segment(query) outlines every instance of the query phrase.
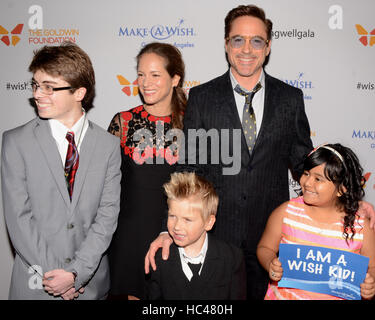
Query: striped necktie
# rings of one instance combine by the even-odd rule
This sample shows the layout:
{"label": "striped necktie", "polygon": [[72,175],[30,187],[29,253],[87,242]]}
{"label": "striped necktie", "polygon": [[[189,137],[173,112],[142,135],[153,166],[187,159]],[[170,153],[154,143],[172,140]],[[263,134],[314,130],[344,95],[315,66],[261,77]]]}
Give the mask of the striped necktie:
{"label": "striped necktie", "polygon": [[75,178],[76,173],[78,169],[79,161],[79,156],[78,152],[77,147],[74,141],[74,133],[72,132],[67,132],[66,137],[69,143],[66,157],[65,168],[65,176],[68,190],[70,198],[71,201],[72,197]]}

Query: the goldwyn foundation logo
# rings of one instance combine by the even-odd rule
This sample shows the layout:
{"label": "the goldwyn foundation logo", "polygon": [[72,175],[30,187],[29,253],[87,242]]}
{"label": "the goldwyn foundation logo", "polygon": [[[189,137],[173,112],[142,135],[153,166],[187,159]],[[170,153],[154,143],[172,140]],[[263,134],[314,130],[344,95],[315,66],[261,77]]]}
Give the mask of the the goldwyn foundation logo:
{"label": "the goldwyn foundation logo", "polygon": [[358,35],[360,36],[359,40],[364,46],[368,46],[369,45],[370,47],[374,45],[375,43],[375,28],[369,33],[364,27],[359,24],[357,24],[355,25]]}
{"label": "the goldwyn foundation logo", "polygon": [[20,35],[22,32],[23,28],[23,24],[17,24],[13,30],[9,33],[9,31],[1,25],[0,26],[0,34],[1,38],[0,39],[5,45],[10,46],[10,45],[15,46],[18,44],[21,39],[18,35]]}
{"label": "the goldwyn foundation logo", "polygon": [[44,14],[43,7],[39,5],[33,5],[29,7],[29,12],[31,15],[28,22],[28,41],[30,45],[40,45],[45,44],[49,45],[61,43],[65,41],[72,42],[76,43],[78,39],[79,35],[79,29],[69,27],[49,28],[45,28],[43,23],[44,19]]}
{"label": "the goldwyn foundation logo", "polygon": [[65,28],[56,29],[52,28],[50,29],[39,29],[33,30],[29,29],[29,44],[54,44],[61,43],[65,41],[72,42],[76,43],[79,35],[79,29]]}

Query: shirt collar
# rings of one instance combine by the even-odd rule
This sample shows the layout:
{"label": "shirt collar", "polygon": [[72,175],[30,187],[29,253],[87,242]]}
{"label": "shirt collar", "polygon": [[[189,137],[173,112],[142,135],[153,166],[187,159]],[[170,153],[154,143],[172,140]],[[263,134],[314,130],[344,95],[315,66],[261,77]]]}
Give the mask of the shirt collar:
{"label": "shirt collar", "polygon": [[84,126],[87,120],[86,119],[86,114],[84,110],[83,113],[79,120],[74,124],[72,128],[67,127],[59,121],[55,119],[51,119],[47,120],[49,121],[52,133],[56,140],[61,142],[65,140],[67,132],[70,131],[70,132],[74,132],[76,143],[78,143],[77,139],[79,139],[80,135],[81,135],[84,128]]}
{"label": "shirt collar", "polygon": [[194,264],[201,263],[203,264],[207,252],[208,244],[208,236],[206,232],[204,243],[199,253],[196,257],[189,257],[185,252],[184,248],[180,247],[178,247],[179,252],[182,259],[187,263],[189,262]]}
{"label": "shirt collar", "polygon": [[[229,70],[230,76],[231,81],[233,90],[238,84],[244,91],[248,91],[249,90],[245,90],[238,82],[235,78],[232,72],[232,71],[231,67]],[[262,86],[262,87],[259,91],[263,89],[264,89],[265,85],[265,78],[264,71],[262,68],[261,73],[259,80],[258,79],[257,83],[260,82]]]}

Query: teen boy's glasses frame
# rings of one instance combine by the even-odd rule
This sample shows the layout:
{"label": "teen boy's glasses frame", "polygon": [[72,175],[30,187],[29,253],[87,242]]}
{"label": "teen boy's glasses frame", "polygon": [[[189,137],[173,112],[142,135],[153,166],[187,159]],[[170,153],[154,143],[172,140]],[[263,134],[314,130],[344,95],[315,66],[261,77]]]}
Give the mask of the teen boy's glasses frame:
{"label": "teen boy's glasses frame", "polygon": [[52,85],[44,84],[39,84],[33,81],[31,83],[31,89],[34,94],[36,92],[39,87],[42,93],[47,95],[51,95],[56,91],[69,90],[74,88],[70,86],[62,87],[57,87],[57,88],[50,86]]}

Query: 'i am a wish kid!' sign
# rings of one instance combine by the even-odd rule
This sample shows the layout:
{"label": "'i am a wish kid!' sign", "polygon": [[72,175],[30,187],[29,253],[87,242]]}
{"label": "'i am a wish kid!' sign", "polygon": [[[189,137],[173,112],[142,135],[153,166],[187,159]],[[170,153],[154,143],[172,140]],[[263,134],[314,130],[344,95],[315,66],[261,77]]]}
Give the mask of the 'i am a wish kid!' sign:
{"label": "'i am a wish kid!' sign", "polygon": [[280,287],[285,287],[301,289],[309,291],[328,294],[350,300],[361,300],[360,284],[364,281],[369,263],[369,258],[364,256],[345,251],[320,247],[290,244],[280,244],[279,251],[279,259],[282,265],[283,271],[283,276],[277,285]]}

